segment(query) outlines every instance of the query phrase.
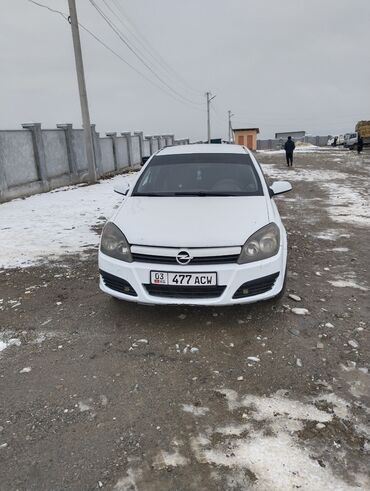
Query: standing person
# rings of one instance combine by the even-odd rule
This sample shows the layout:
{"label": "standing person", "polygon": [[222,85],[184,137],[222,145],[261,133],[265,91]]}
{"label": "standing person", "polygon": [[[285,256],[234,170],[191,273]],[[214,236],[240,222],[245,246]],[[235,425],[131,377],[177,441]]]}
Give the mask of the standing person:
{"label": "standing person", "polygon": [[334,137],[333,146],[336,147],[337,146],[337,142],[338,138],[337,136]]}
{"label": "standing person", "polygon": [[284,147],[286,154],[287,167],[288,166],[293,166],[293,153],[295,148],[295,144],[290,135],[288,138],[286,142],[285,143]]}
{"label": "standing person", "polygon": [[357,149],[358,154],[360,154],[362,152],[363,148],[363,138],[359,135],[358,134]]}

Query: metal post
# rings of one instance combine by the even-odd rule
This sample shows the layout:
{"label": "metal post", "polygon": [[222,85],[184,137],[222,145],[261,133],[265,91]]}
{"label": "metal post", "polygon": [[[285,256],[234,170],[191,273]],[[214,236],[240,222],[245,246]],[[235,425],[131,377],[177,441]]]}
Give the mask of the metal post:
{"label": "metal post", "polygon": [[232,126],[231,119],[234,115],[229,109],[228,114],[228,139],[229,143],[231,143],[232,137]]}
{"label": "metal post", "polygon": [[208,145],[210,142],[210,93],[208,92],[206,93],[207,99],[207,137]]}
{"label": "metal post", "polygon": [[77,13],[75,0],[68,0],[70,16],[70,21],[72,33],[76,68],[78,83],[81,109],[83,125],[84,135],[88,168],[88,178],[90,183],[95,183],[97,180],[94,149],[93,144],[93,140],[91,132],[91,126],[88,105],[86,86],[80,40]]}
{"label": "metal post", "polygon": [[210,92],[206,92],[207,104],[207,140],[209,145],[211,138],[210,116],[210,103],[216,96],[211,97],[211,93]]}

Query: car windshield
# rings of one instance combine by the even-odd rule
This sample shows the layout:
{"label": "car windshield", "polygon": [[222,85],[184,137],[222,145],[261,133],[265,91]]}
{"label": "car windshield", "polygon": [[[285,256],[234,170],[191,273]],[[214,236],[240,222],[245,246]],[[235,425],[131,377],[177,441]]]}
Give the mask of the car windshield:
{"label": "car windshield", "polygon": [[140,177],[133,191],[133,196],[259,196],[263,195],[261,183],[250,156],[246,154],[202,154],[179,154],[154,156]]}

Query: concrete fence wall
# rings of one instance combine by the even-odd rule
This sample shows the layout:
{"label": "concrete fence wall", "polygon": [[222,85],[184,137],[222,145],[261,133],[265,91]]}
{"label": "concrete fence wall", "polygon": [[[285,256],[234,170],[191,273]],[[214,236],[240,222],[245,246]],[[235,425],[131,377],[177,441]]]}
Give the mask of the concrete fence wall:
{"label": "concrete fence wall", "polygon": [[[74,129],[71,124],[57,125],[57,129],[42,129],[40,123],[22,124],[23,130],[0,130],[0,203],[11,199],[48,191],[55,188],[71,184],[86,182],[88,172],[83,129]],[[122,172],[140,164],[143,156],[149,156],[166,146],[189,144],[189,139],[175,140],[174,135],[164,135],[146,136],[141,132],[109,133],[102,137],[96,132],[95,125],[91,125],[91,130],[93,138],[95,159],[98,177],[102,177]]]}
{"label": "concrete fence wall", "polygon": [[[268,139],[266,140],[257,140],[257,150],[276,150],[281,149],[286,140],[280,139]],[[300,142],[309,143],[318,146],[327,146],[328,136],[306,136],[304,137],[293,140],[296,142]]]}

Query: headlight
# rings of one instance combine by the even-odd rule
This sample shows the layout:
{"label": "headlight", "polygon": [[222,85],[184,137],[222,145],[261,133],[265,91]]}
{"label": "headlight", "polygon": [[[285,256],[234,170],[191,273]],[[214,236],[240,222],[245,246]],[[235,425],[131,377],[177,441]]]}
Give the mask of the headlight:
{"label": "headlight", "polygon": [[246,242],[243,247],[239,257],[238,262],[240,264],[257,261],[268,258],[277,254],[280,246],[280,232],[278,226],[274,223],[270,223],[259,230],[250,237]]}
{"label": "headlight", "polygon": [[127,262],[132,262],[132,258],[131,254],[130,247],[124,235],[118,227],[111,222],[107,222],[103,230],[101,239],[100,248],[101,252],[111,257]]}

